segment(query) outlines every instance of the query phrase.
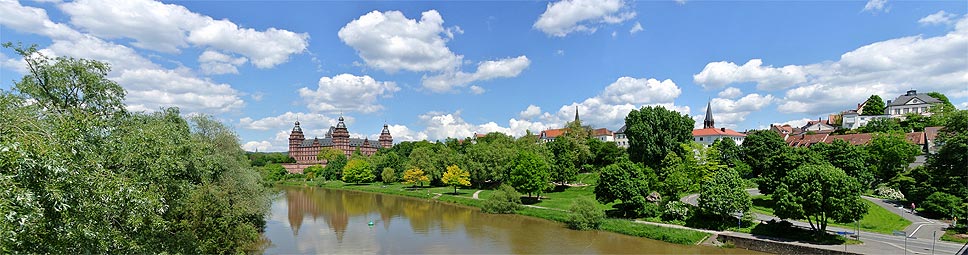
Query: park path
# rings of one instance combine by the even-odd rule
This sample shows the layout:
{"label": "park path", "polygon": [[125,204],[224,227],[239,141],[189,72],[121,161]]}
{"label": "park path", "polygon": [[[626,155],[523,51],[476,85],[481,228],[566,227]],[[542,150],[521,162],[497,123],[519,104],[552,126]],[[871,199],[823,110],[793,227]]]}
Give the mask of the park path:
{"label": "park path", "polygon": [[475,199],[479,199],[479,194],[484,190],[477,190],[474,194],[473,192],[472,198]]}

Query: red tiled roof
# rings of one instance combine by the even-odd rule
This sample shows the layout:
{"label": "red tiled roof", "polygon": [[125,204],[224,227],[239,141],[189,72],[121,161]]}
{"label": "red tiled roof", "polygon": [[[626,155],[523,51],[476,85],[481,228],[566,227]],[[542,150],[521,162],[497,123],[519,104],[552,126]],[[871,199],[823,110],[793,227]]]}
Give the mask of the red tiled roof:
{"label": "red tiled roof", "polygon": [[868,133],[863,133],[859,134],[834,135],[829,137],[825,142],[827,143],[831,143],[835,140],[844,140],[853,145],[861,145],[868,144],[872,138],[872,134]]}
{"label": "red tiled roof", "polygon": [[554,138],[563,134],[564,134],[565,129],[551,129],[543,131],[542,130],[541,137],[542,138]]}
{"label": "red tiled roof", "polygon": [[707,128],[703,129],[696,129],[692,131],[693,137],[700,136],[713,136],[717,135],[724,136],[732,136],[745,137],[746,135],[735,131],[730,129],[720,128]]}
{"label": "red tiled roof", "polygon": [[612,136],[613,134],[614,133],[606,128],[599,128],[592,131],[593,135],[594,136]]}
{"label": "red tiled roof", "polygon": [[937,137],[938,134],[943,127],[925,127],[924,131],[926,139],[930,141],[934,141]]}
{"label": "red tiled roof", "polygon": [[913,144],[922,145],[926,144],[924,132],[914,132],[905,134],[906,141],[913,143]]}
{"label": "red tiled roof", "polygon": [[787,144],[792,147],[808,147],[814,144],[819,143],[825,142],[826,138],[830,135],[826,134],[815,134],[809,135],[804,134],[800,135],[790,136],[786,139]]}

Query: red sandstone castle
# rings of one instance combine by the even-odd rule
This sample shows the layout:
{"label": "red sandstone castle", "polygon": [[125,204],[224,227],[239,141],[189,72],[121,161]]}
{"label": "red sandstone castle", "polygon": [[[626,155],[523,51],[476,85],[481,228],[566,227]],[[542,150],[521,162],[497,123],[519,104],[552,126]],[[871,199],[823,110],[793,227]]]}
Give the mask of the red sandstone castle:
{"label": "red sandstone castle", "polygon": [[378,143],[372,143],[366,138],[361,139],[357,138],[351,138],[347,129],[344,123],[344,118],[341,116],[338,123],[335,127],[331,126],[323,139],[315,138],[311,140],[306,140],[299,123],[297,120],[289,136],[289,156],[297,161],[295,164],[286,164],[282,165],[290,172],[295,173],[302,173],[302,170],[311,165],[326,165],[325,160],[317,160],[317,154],[324,148],[333,148],[342,150],[347,157],[351,156],[354,151],[358,150],[364,155],[368,156],[374,154],[380,148],[391,148],[394,142],[386,124],[383,127]]}

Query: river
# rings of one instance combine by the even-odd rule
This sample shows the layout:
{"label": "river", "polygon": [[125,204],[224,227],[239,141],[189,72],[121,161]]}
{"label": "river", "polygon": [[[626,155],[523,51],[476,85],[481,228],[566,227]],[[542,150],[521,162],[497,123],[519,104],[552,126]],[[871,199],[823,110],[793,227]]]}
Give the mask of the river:
{"label": "river", "polygon": [[565,228],[563,224],[519,215],[496,215],[481,213],[477,210],[465,207],[404,197],[309,187],[289,187],[280,189],[280,193],[273,201],[265,234],[272,244],[265,250],[265,254],[524,254],[721,254],[756,253],[751,251],[703,246],[688,246],[600,231],[576,231]]}

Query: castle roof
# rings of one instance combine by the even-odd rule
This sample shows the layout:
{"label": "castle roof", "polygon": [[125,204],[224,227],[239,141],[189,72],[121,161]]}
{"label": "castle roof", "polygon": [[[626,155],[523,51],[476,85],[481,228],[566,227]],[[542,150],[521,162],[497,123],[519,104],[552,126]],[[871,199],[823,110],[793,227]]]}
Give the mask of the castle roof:
{"label": "castle roof", "polygon": [[[323,147],[329,147],[333,146],[333,138],[323,138],[316,140],[304,140],[298,147],[309,147],[313,146],[314,141],[318,141],[319,145]],[[349,138],[349,147],[362,147],[367,140],[358,138]],[[370,146],[376,148],[382,148],[379,143],[366,143]]]}

